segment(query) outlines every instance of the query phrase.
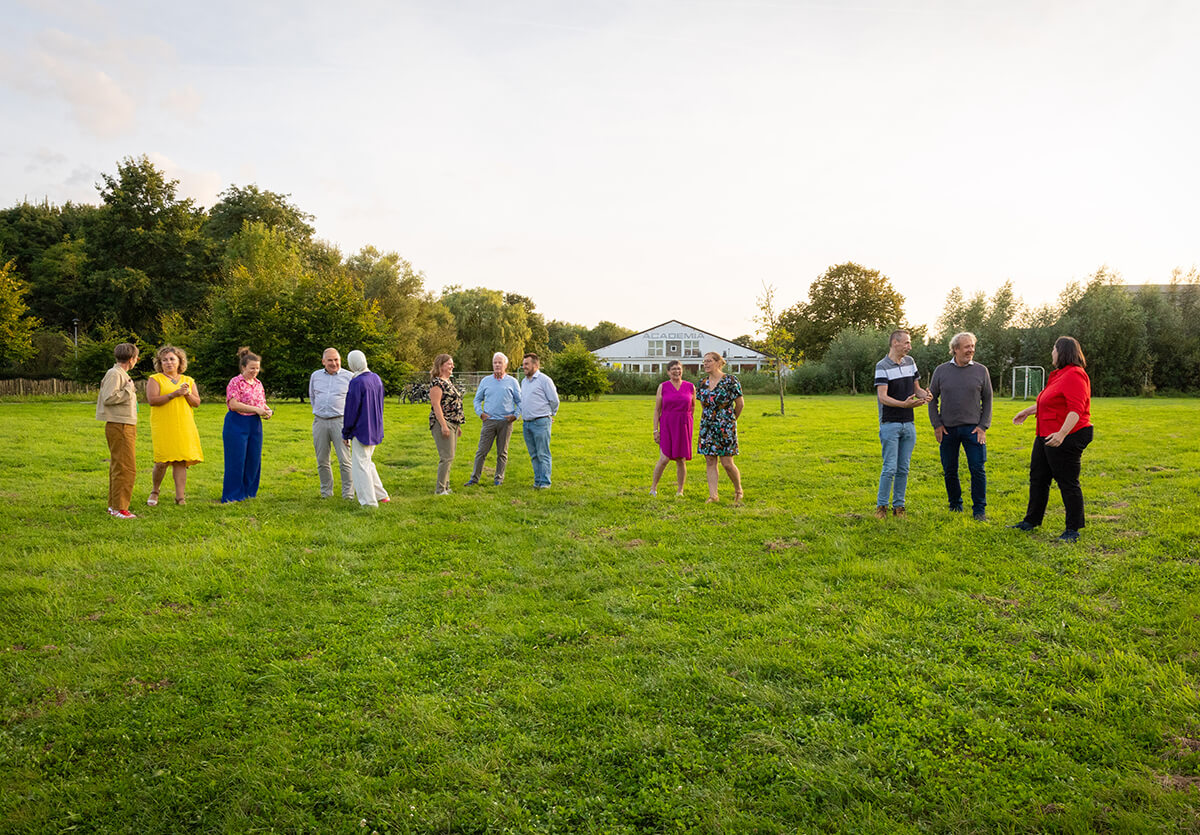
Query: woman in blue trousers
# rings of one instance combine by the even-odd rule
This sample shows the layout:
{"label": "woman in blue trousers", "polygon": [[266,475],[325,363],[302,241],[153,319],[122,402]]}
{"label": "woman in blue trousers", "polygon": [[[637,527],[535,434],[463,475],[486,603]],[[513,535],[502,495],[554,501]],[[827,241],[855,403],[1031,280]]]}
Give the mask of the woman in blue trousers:
{"label": "woman in blue trousers", "polygon": [[261,366],[261,358],[243,346],[238,352],[241,373],[230,380],[227,389],[227,402],[228,410],[223,427],[224,471],[222,503],[239,501],[256,496],[261,473],[262,421],[270,418],[274,412],[266,405],[263,384],[257,379]]}

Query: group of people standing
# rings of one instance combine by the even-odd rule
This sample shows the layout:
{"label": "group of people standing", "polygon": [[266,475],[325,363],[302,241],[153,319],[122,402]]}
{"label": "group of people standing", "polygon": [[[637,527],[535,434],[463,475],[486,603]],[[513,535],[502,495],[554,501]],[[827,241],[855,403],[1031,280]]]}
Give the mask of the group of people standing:
{"label": "group of people standing", "polygon": [[[323,498],[334,494],[329,449],[335,447],[341,467],[342,494],[344,498],[358,497],[361,504],[372,506],[390,501],[371,460],[374,448],[383,438],[382,418],[383,386],[375,374],[364,377],[359,396],[355,394],[355,384],[366,369],[359,351],[352,351],[348,357],[353,375],[341,370],[339,353],[330,347],[323,356],[323,368],[311,374],[309,390],[314,415],[313,434]],[[522,365],[525,376],[521,384],[507,374],[508,356],[498,352],[493,357],[493,374],[481,381],[475,392],[474,409],[482,424],[478,449],[468,487],[479,484],[484,464],[493,446],[497,449],[494,485],[503,484],[513,423],[520,417],[533,468],[535,489],[550,488],[552,461],[550,450],[551,426],[560,404],[552,379],[540,371],[540,359],[536,353],[525,354]],[[451,495],[450,471],[466,419],[463,391],[453,382],[454,360],[448,353],[436,355],[431,368],[429,428],[439,457],[434,495]],[[337,437],[353,439],[353,456],[349,459],[337,442]]]}
{"label": "group of people standing", "polygon": [[[874,516],[879,519],[887,517],[889,497],[893,516],[906,516],[906,490],[911,456],[916,442],[914,409],[926,405],[938,444],[950,511],[964,512],[963,497],[959,475],[960,448],[966,455],[974,520],[986,521],[986,435],[991,423],[993,393],[988,369],[974,360],[977,340],[969,331],[956,334],[948,344],[953,358],[935,368],[927,391],[919,386],[917,365],[911,356],[911,336],[904,330],[892,332],[888,355],[877,363],[874,380],[879,408],[879,433],[883,461]],[[1065,528],[1059,539],[1064,542],[1076,542],[1085,523],[1080,478],[1082,455],[1094,436],[1090,416],[1090,385],[1083,350],[1073,336],[1058,337],[1050,355],[1053,369],[1035,403],[1014,415],[1013,425],[1021,425],[1030,415],[1037,415],[1036,432],[1031,454],[1029,494],[1025,518],[1011,527],[1028,532],[1041,525],[1047,508],[1051,482],[1057,482],[1065,510]]]}
{"label": "group of people standing", "polygon": [[363,351],[353,350],[347,356],[348,369],[342,368],[340,352],[330,347],[322,354],[322,367],[309,376],[309,398],[313,413],[312,435],[317,465],[321,498],[332,498],[334,488],[330,450],[338,458],[342,498],[357,499],[362,506],[376,507],[390,502],[390,495],[383,486],[373,459],[375,449],[384,439],[383,412],[385,390],[381,378],[369,368]]}
{"label": "group of people standing", "polygon": [[[532,464],[534,488],[549,489],[552,482],[552,458],[550,446],[553,422],[561,403],[553,380],[540,370],[540,357],[534,353],[524,354],[521,367],[525,377],[519,382],[507,372],[509,358],[501,352],[495,352],[492,361],[493,373],[479,382],[473,398],[473,408],[481,423],[480,436],[470,476],[463,486],[477,486],[483,477],[483,467],[493,447],[496,451],[493,484],[499,487],[504,481],[507,469],[508,448],[516,419],[521,418],[524,441]],[[438,495],[450,495],[449,474],[455,451],[455,442],[465,421],[463,394],[450,380],[454,361],[447,355],[440,355],[435,361],[430,396],[431,402],[430,425],[439,453],[439,467],[435,490]]]}
{"label": "group of people standing", "polygon": [[[186,352],[172,345],[164,345],[153,356],[154,373],[146,382],[146,396],[150,404],[153,458],[152,487],[146,503],[150,506],[157,506],[164,477],[168,468],[172,470],[175,504],[186,504],[186,484],[188,468],[203,461],[203,454],[192,411],[200,405],[200,395],[194,380],[185,374],[188,362]],[[129,374],[140,358],[139,349],[133,343],[121,343],[114,349],[115,365],[104,375],[97,401],[96,418],[105,422],[105,433],[110,453],[110,467],[108,513],[117,518],[126,519],[137,518],[130,510],[136,472],[137,390]]]}
{"label": "group of people standing", "polygon": [[[909,332],[897,329],[890,337],[889,352],[875,368],[882,465],[874,516],[904,515],[910,460],[916,443],[915,409],[926,405],[939,450],[950,511],[964,511],[959,471],[960,449],[967,457],[973,518],[986,521],[986,436],[991,422],[993,393],[988,369],[974,360],[976,336],[964,331],[950,340],[952,359],[936,367],[926,391],[920,385]],[[383,438],[384,385],[359,350],[349,352],[344,370],[338,350],[329,347],[308,382],[321,498],[333,497],[332,452],[339,464],[342,497],[373,507],[391,501],[372,459]],[[1036,414],[1036,434],[1031,455],[1029,497],[1025,517],[1012,527],[1029,532],[1043,523],[1051,482],[1058,482],[1067,521],[1060,540],[1074,542],[1085,524],[1080,477],[1082,454],[1091,441],[1090,386],[1083,349],[1072,336],[1057,339],[1050,357],[1054,368],[1036,402],[1013,416],[1015,426]],[[724,372],[725,360],[714,351],[703,357],[704,376],[697,387],[685,380],[679,360],[668,363],[668,379],[657,386],[652,431],[660,452],[649,492],[654,496],[668,463],[676,462],[676,496],[682,496],[692,449],[695,402],[702,403],[697,452],[705,457],[709,504],[719,501],[719,476],[722,468],[733,486],[735,505],[744,499],[740,472],[733,459],[739,453],[737,422],[745,404],[739,381]],[[540,370],[540,358],[531,352],[523,357],[521,383],[507,373],[509,358],[498,351],[492,358],[493,373],[479,383],[472,402],[482,428],[467,487],[479,485],[487,458],[495,447],[494,486],[504,484],[513,425],[520,417],[536,489],[548,489],[552,482],[551,433],[560,403],[553,380]],[[154,462],[148,505],[157,506],[166,470],[172,469],[175,503],[185,504],[187,469],[204,460],[193,412],[201,403],[195,380],[185,375],[188,357],[182,349],[166,344],[153,355],[155,372],[147,382]],[[261,475],[262,421],[272,417],[259,376],[262,359],[245,347],[238,351],[239,372],[226,387],[227,412],[222,434],[225,461],[222,503],[255,497]],[[101,382],[95,417],[103,421],[110,454],[109,513],[118,518],[136,518],[129,508],[136,471],[137,392],[129,373],[139,360],[138,347],[124,342],[115,348],[115,363]],[[450,495],[450,471],[466,419],[463,393],[453,381],[454,359],[445,353],[437,355],[431,368],[429,428],[439,457],[434,494]]]}
{"label": "group of people standing", "polygon": [[[909,332],[900,329],[890,335],[889,353],[876,364],[874,380],[878,410],[882,463],[874,515],[879,519],[887,518],[890,499],[892,516],[905,517],[909,466],[917,438],[914,410],[926,405],[938,446],[950,511],[965,511],[959,473],[960,450],[967,458],[973,519],[986,522],[986,435],[991,423],[993,392],[988,368],[974,361],[977,338],[970,332],[957,333],[948,344],[952,358],[934,369],[928,390],[921,389]],[[1091,441],[1090,387],[1083,350],[1072,336],[1058,338],[1050,356],[1054,368],[1036,402],[1012,418],[1017,426],[1036,413],[1037,431],[1031,456],[1029,498],[1025,517],[1012,528],[1029,531],[1043,523],[1051,481],[1058,483],[1065,507],[1066,527],[1059,540],[1075,542],[1084,523],[1082,490],[1079,483],[1082,453]],[[698,389],[683,378],[682,364],[676,359],[667,364],[668,379],[657,387],[653,417],[653,434],[661,455],[653,468],[650,495],[657,495],[659,482],[669,462],[676,462],[677,496],[682,496],[691,455],[695,400],[702,402],[698,450],[705,458],[710,502],[718,502],[719,464],[733,483],[735,505],[743,500],[741,476],[732,458],[738,454],[737,421],[743,408],[742,390],[736,378],[723,373],[724,358],[712,351],[703,358],[704,376]]]}
{"label": "group of people standing", "polygon": [[717,352],[707,352],[701,363],[705,374],[698,389],[684,378],[680,360],[668,362],[668,379],[660,384],[656,392],[653,420],[653,435],[661,453],[653,471],[650,494],[655,497],[662,474],[671,461],[676,462],[677,496],[682,496],[686,480],[686,462],[691,459],[695,403],[698,399],[702,406],[697,452],[705,457],[708,492],[707,504],[719,502],[719,467],[724,469],[734,488],[734,504],[741,504],[744,497],[740,472],[733,459],[739,453],[737,421],[745,405],[740,383],[735,377],[724,372],[725,359]]}
{"label": "group of people standing", "polygon": [[[374,495],[374,504],[387,500],[370,456],[382,436],[383,385],[368,368],[362,352],[354,351],[348,356],[351,372],[341,371],[339,353],[331,349],[323,355],[324,372],[341,383],[326,384],[313,374],[314,436],[323,495],[332,495],[332,477],[329,465],[329,430],[336,411],[337,439],[333,445],[342,466],[344,496],[349,488],[350,469],[360,496]],[[146,502],[151,507],[158,505],[162,483],[168,466],[173,472],[175,504],[186,504],[187,469],[204,460],[193,411],[201,405],[200,392],[194,380],[184,374],[188,362],[185,350],[166,344],[154,354],[155,373],[146,382],[146,396],[150,405],[153,459],[152,487]],[[244,346],[237,353],[239,373],[226,384],[226,414],[222,431],[224,458],[222,504],[256,497],[260,483],[263,436],[262,422],[274,416],[259,378],[262,358]],[[137,391],[129,373],[141,358],[136,344],[122,342],[114,349],[115,364],[103,377],[97,402],[96,418],[105,422],[105,432],[110,454],[108,514],[121,519],[137,518],[130,508],[136,473]],[[354,462],[353,468],[346,467],[348,458]]]}

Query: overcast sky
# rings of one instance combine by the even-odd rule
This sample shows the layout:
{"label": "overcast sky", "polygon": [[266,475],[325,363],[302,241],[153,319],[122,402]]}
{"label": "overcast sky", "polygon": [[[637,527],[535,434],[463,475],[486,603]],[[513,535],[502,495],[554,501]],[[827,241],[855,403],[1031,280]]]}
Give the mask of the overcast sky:
{"label": "overcast sky", "polygon": [[805,298],[810,282],[831,265],[852,260],[885,273],[904,296],[911,323],[933,323],[950,288],[991,293],[1007,279],[1030,305],[1054,300],[1065,285],[1107,265],[1131,283],[1167,282],[1173,269],[1200,264],[1200,1],[888,0],[737,2],[730,0],[439,0],[162,3],[55,0],[0,0],[6,36],[0,59],[0,204],[32,200],[99,202],[95,183],[123,157],[146,154],[204,207],[231,183],[287,193],[314,218],[318,234],[349,254],[368,244],[409,258],[435,293],[446,285],[483,286],[527,294],[546,317],[592,325],[604,318],[638,330],[674,318],[730,338],[751,331],[762,283],[774,284],[784,307]]}

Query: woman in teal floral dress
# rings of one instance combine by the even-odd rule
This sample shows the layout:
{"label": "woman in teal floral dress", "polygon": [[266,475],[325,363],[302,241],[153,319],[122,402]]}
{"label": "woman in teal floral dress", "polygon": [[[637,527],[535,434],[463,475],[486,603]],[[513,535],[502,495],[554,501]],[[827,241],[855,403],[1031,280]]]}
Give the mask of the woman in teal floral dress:
{"label": "woman in teal floral dress", "polygon": [[699,430],[698,453],[705,456],[709,496],[707,503],[718,502],[718,461],[729,477],[734,487],[734,504],[741,504],[743,497],[740,473],[732,457],[738,454],[737,421],[744,407],[741,385],[736,378],[723,372],[724,358],[714,351],[704,355],[703,368],[707,375],[697,388],[697,399],[703,404]]}

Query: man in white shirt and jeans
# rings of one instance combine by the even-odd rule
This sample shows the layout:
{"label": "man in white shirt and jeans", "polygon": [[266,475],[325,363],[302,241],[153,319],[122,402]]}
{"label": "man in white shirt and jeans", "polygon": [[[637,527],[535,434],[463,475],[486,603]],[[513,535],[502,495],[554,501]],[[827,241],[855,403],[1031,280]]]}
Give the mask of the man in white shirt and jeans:
{"label": "man in white shirt and jeans", "polygon": [[346,397],[352,374],[341,366],[341,356],[335,348],[327,348],[322,355],[323,368],[316,371],[310,376],[309,395],[314,415],[312,431],[320,481],[320,493],[322,498],[330,498],[333,494],[333,479],[330,454],[331,446],[338,458],[343,498],[354,499],[350,454],[342,440],[343,421]]}

